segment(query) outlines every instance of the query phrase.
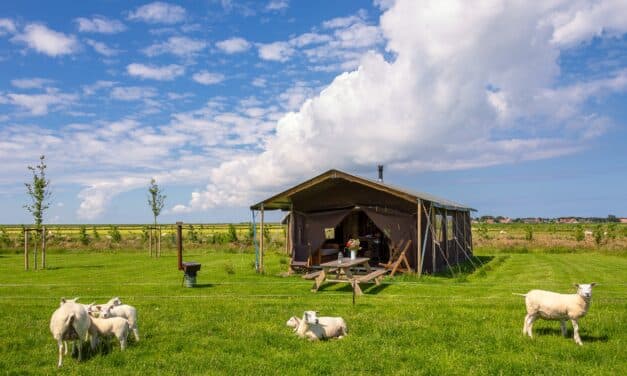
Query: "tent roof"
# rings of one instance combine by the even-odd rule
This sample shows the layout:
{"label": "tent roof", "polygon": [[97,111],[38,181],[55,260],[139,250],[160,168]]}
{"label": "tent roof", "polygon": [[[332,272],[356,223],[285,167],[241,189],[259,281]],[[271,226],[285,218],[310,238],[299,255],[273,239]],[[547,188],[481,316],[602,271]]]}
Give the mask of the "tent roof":
{"label": "tent roof", "polygon": [[411,191],[393,186],[385,183],[349,174],[335,169],[332,169],[326,172],[286,190],[271,197],[251,206],[251,210],[260,210],[263,205],[264,210],[290,210],[293,196],[324,184],[335,179],[341,179],[348,182],[366,187],[370,189],[394,196],[398,198],[412,203],[416,203],[420,200],[427,201],[437,207],[450,210],[467,211],[476,211],[476,209],[448,200],[444,199],[425,193]]}

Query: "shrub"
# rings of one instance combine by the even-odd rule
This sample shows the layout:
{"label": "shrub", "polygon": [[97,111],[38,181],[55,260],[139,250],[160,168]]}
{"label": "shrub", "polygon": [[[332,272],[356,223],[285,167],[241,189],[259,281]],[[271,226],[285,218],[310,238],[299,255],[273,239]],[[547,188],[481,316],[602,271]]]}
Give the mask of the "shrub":
{"label": "shrub", "polygon": [[119,243],[122,239],[121,233],[119,231],[117,226],[110,226],[110,228],[108,234],[111,238],[111,241],[114,243]]}
{"label": "shrub", "polygon": [[198,233],[195,230],[193,226],[193,225],[189,224],[188,227],[187,236],[189,241],[195,243],[197,243],[199,239],[198,237]]}
{"label": "shrub", "polygon": [[486,240],[490,238],[488,232],[488,227],[485,223],[481,223],[478,225],[477,232],[480,238]]}
{"label": "shrub", "polygon": [[95,241],[96,240],[100,240],[100,236],[98,231],[97,230],[95,226],[93,226],[92,229],[92,235]]}
{"label": "shrub", "polygon": [[4,228],[0,228],[0,246],[7,247],[7,248],[10,246],[11,240],[6,232]]}
{"label": "shrub", "polygon": [[87,245],[90,243],[90,239],[87,233],[87,231],[86,226],[82,225],[79,229],[79,239],[82,245]]}
{"label": "shrub", "polygon": [[574,235],[576,241],[582,241],[585,239],[585,235],[583,227],[580,225],[575,226]]}
{"label": "shrub", "polygon": [[533,227],[531,226],[526,226],[525,229],[525,240],[529,241],[533,240]]}
{"label": "shrub", "polygon": [[229,223],[227,236],[228,242],[235,242],[238,240],[237,235],[236,229],[234,225]]}
{"label": "shrub", "polygon": [[599,245],[603,242],[603,235],[604,237],[603,231],[604,233],[602,225],[597,225],[594,230],[593,234],[594,238],[596,244]]}
{"label": "shrub", "polygon": [[613,240],[616,238],[617,228],[615,221],[607,224],[607,231],[606,229],[608,239]]}

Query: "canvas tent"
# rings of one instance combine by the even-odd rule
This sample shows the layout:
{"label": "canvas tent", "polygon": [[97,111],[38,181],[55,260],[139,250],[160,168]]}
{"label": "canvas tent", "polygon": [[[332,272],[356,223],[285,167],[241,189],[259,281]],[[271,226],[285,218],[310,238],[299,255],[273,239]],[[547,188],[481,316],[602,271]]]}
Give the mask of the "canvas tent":
{"label": "canvas tent", "polygon": [[[472,255],[472,239],[470,223],[470,212],[472,208],[427,194],[409,191],[379,181],[367,179],[333,169],[251,206],[255,219],[255,212],[259,212],[263,229],[264,210],[281,210],[290,213],[286,218],[287,226],[286,246],[293,262],[313,266],[321,260],[321,253],[330,244],[343,245],[349,237],[358,238],[366,244],[364,252],[376,262],[386,262],[391,249],[410,241],[410,248],[406,253],[411,269],[419,273],[439,271],[463,261]],[[263,236],[260,235],[258,269],[263,269]]]}

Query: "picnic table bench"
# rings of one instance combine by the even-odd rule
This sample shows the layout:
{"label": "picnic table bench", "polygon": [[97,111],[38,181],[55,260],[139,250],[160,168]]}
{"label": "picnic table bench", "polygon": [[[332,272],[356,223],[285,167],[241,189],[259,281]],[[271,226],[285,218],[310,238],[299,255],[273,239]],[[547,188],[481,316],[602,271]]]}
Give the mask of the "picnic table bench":
{"label": "picnic table bench", "polygon": [[[347,259],[341,261],[337,260],[320,264],[322,270],[307,274],[302,278],[311,279],[315,279],[312,291],[317,292],[321,285],[327,282],[332,282],[349,283],[357,295],[363,294],[359,283],[368,283],[374,281],[375,285],[380,285],[380,281],[387,272],[387,269],[372,269],[369,264],[369,258],[363,258]],[[364,268],[367,274],[363,275],[353,274],[354,270]]]}

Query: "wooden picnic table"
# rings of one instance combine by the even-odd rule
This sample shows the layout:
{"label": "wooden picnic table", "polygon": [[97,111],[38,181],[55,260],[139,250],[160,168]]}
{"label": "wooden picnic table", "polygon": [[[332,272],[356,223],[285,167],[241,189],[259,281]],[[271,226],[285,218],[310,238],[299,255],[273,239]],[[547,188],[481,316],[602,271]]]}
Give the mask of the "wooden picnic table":
{"label": "wooden picnic table", "polygon": [[[353,259],[347,258],[341,260],[336,260],[320,264],[322,270],[316,273],[314,284],[311,291],[317,292],[321,285],[326,282],[337,282],[350,283],[356,294],[361,296],[363,293],[358,283],[366,283],[374,280],[378,286],[380,281],[387,272],[385,269],[379,269],[373,270],[369,264],[369,258],[365,257],[361,257]],[[354,273],[356,268],[364,268],[367,274],[363,275],[358,275]]]}

